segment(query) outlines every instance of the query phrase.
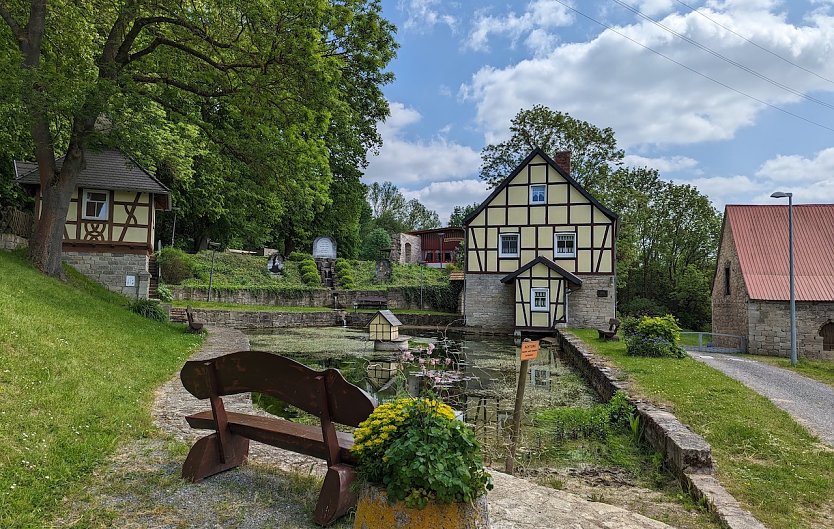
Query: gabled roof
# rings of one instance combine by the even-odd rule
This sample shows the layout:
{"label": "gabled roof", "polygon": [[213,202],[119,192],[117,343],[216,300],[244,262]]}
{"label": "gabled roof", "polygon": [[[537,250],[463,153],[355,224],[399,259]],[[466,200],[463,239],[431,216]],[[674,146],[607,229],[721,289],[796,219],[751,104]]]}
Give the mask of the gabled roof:
{"label": "gabled roof", "polygon": [[501,283],[508,283],[514,280],[520,275],[538,264],[542,264],[561,275],[563,277],[569,282],[580,287],[582,284],[582,280],[573,274],[560,267],[544,256],[539,256],[518,269],[514,272],[501,279]]}
{"label": "gabled roof", "polygon": [[382,316],[387,322],[393,326],[401,326],[402,324],[400,320],[389,310],[378,310],[377,314]]}
{"label": "gabled roof", "polygon": [[[729,223],[743,278],[750,298],[757,300],[789,301],[788,205],[728,205],[725,209],[725,222]],[[834,204],[793,205],[795,281],[796,299],[800,301],[834,301]]]}
{"label": "gabled roof", "polygon": [[618,220],[618,215],[604,206],[594,197],[589,193],[558,164],[539,147],[535,147],[531,152],[493,191],[478,207],[464,219],[463,225],[467,226],[512,180],[532,161],[535,156],[540,156],[565,179],[571,185],[575,188],[587,199],[613,221]]}
{"label": "gabled roof", "polygon": [[[147,192],[162,195],[170,195],[170,190],[157,179],[143,168],[133,159],[114,149],[96,151],[91,149],[85,151],[84,156],[85,165],[79,173],[78,182],[79,187],[90,189],[125,190]],[[14,161],[15,169],[18,183],[24,185],[40,185],[37,163]],[[60,157],[56,161],[59,171],[63,163],[64,158]]]}

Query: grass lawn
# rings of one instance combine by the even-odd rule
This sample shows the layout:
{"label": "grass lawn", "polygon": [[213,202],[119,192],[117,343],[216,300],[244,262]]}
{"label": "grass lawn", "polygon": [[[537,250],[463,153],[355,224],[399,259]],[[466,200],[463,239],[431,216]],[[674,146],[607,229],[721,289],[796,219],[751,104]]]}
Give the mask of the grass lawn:
{"label": "grass lawn", "polygon": [[[315,312],[330,312],[334,309],[323,307],[289,306],[261,305],[248,305],[218,302],[209,302],[190,300],[178,300],[173,302],[174,307],[184,308],[190,305],[195,308],[221,310],[242,311],[275,312],[292,312],[296,313]],[[444,315],[455,315],[455,313],[449,313],[429,310],[409,309],[392,309],[392,313],[399,314]],[[357,312],[366,313],[376,313],[378,309],[358,309]],[[347,308],[347,312],[353,312],[353,308]]]}
{"label": "grass lawn", "polygon": [[0,431],[0,528],[43,527],[60,510],[62,498],[85,488],[93,471],[118,445],[128,440],[149,436],[153,431],[149,409],[154,388],[175,374],[187,356],[200,344],[202,338],[184,333],[182,325],[156,323],[125,311],[126,299],[88,281],[71,271],[69,285],[43,276],[30,267],[19,253],[0,252]]}
{"label": "grass lawn", "polygon": [[821,382],[834,386],[834,360],[816,360],[799,358],[796,368],[790,368],[790,359],[788,358],[758,355],[750,355],[749,358],[769,364],[794,370],[798,373]]}
{"label": "grass lawn", "polygon": [[641,395],[655,402],[670,405],[677,417],[706,439],[712,446],[717,475],[721,482],[742,504],[771,529],[788,529],[834,527],[834,450],[820,443],[785,413],[765,398],[719,372],[690,358],[678,359],[658,359],[626,356],[624,342],[602,342],[597,339],[596,330],[571,330],[597,351],[625,371],[634,382]]}

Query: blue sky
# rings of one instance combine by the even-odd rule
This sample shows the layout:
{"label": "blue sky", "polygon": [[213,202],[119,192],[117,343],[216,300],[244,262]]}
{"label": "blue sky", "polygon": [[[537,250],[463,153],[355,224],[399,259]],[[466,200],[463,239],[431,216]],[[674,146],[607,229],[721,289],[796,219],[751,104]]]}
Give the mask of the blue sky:
{"label": "blue sky", "polygon": [[764,0],[551,0],[455,2],[436,0],[382,0],[383,15],[398,26],[399,55],[390,66],[397,79],[384,89],[393,114],[379,128],[385,142],[378,156],[371,156],[365,182],[392,180],[408,198],[418,198],[445,220],[454,205],[479,202],[489,193],[477,177],[482,147],[506,138],[510,120],[520,109],[542,104],[602,127],[611,127],[626,155],[626,165],[656,167],[664,179],[696,185],[721,210],[726,203],[773,203],[769,196],[774,190],[793,191],[796,203],[834,202],[834,0],[786,1]]}

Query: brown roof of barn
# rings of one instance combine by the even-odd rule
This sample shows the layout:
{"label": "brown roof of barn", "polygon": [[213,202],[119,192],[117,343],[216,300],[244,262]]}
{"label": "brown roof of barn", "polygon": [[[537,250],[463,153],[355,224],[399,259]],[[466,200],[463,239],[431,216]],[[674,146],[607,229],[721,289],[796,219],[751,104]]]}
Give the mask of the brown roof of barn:
{"label": "brown roof of barn", "polygon": [[[788,205],[727,205],[725,211],[725,222],[729,222],[743,277],[750,299],[789,301]],[[795,205],[793,213],[795,280],[796,300],[801,301],[834,301],[834,204],[817,204],[813,205]]]}
{"label": "brown roof of barn", "polygon": [[[117,150],[110,149],[100,151],[86,150],[84,155],[85,165],[81,170],[78,179],[78,187],[93,189],[122,190],[140,191],[164,195],[170,194],[169,189],[132,159]],[[17,176],[17,182],[24,185],[40,185],[37,163],[15,161],[15,168]],[[56,159],[58,169],[62,167],[63,157]]]}

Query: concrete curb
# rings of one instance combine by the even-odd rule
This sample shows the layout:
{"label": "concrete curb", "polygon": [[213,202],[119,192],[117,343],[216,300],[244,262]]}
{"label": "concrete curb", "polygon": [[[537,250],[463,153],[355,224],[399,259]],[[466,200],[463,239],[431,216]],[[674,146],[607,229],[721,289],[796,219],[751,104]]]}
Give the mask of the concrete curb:
{"label": "concrete curb", "polygon": [[649,403],[632,397],[631,385],[620,370],[610,367],[580,339],[567,331],[557,329],[556,342],[566,360],[579,370],[596,392],[605,400],[609,400],[617,390],[624,392],[636,409],[644,429],[644,436],[651,446],[662,453],[681,483],[693,496],[707,504],[710,511],[717,515],[722,525],[730,529],[768,529],[749,512],[743,509],[737,501],[714,477],[710,445],[705,440],[682,423],[672,414]]}

